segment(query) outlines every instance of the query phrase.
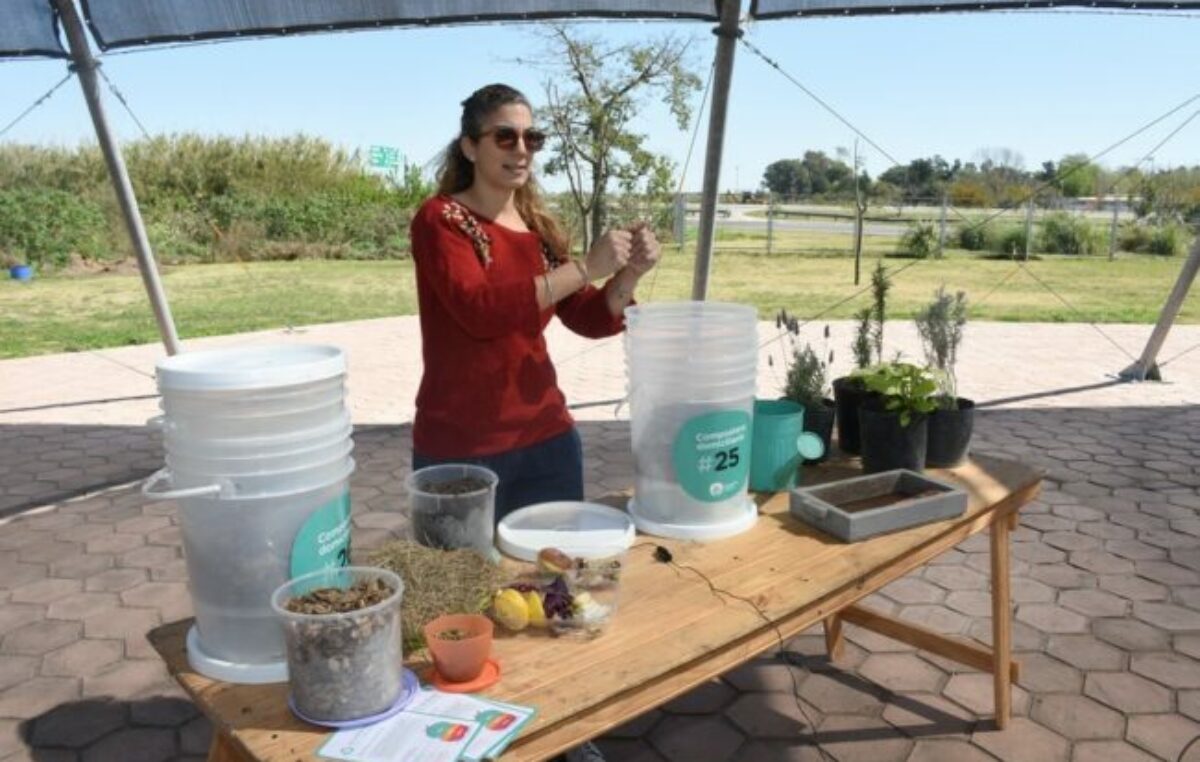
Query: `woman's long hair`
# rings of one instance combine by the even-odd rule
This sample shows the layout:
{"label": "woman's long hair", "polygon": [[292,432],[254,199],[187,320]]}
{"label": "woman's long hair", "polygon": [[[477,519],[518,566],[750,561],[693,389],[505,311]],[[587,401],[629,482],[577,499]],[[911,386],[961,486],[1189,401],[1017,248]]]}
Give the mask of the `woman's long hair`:
{"label": "woman's long hair", "polygon": [[[464,101],[459,135],[452,140],[444,152],[438,174],[438,193],[443,194],[460,193],[470,188],[474,181],[474,165],[463,153],[460,143],[462,135],[477,141],[482,136],[484,120],[499,107],[511,104],[524,105],[532,111],[531,105],[521,92],[505,84],[491,84],[479,89]],[[527,182],[515,191],[514,204],[524,223],[541,237],[554,257],[561,262],[569,257],[570,239],[556,219],[548,211],[542,199],[538,185],[531,174]]]}

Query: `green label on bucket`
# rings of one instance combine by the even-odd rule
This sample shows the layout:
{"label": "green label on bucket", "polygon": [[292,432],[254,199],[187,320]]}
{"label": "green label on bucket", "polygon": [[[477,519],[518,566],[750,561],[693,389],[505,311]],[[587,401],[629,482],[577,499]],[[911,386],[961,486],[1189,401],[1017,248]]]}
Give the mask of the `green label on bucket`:
{"label": "green label on bucket", "polygon": [[680,430],[673,444],[673,463],[680,486],[692,498],[706,502],[718,502],[729,499],[745,488],[748,476],[750,438],[752,421],[750,416],[746,411],[735,410],[710,413],[691,419]]}
{"label": "green label on bucket", "polygon": [[293,578],[305,574],[326,569],[348,566],[350,562],[351,511],[349,491],[314,511],[296,535],[292,548],[290,573]]}

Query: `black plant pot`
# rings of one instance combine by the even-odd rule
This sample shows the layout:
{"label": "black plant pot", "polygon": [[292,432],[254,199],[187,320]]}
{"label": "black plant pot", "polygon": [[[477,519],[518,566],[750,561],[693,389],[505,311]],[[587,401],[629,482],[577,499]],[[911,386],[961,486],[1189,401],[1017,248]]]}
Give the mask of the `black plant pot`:
{"label": "black plant pot", "polygon": [[928,424],[928,442],[926,462],[929,467],[952,467],[960,465],[966,461],[973,429],[975,403],[969,399],[959,397],[955,399],[955,406],[950,409],[939,408],[930,414]]}
{"label": "black plant pot", "polygon": [[803,460],[803,465],[812,465],[822,463],[829,457],[831,449],[832,432],[836,414],[836,404],[833,400],[823,399],[819,405],[805,407],[803,430],[818,435],[821,439],[825,450],[821,457],[814,459],[807,459]]}
{"label": "black plant pot", "polygon": [[925,468],[927,443],[928,416],[914,416],[907,426],[901,426],[899,414],[884,411],[879,405],[867,405],[859,409],[863,469],[866,474],[904,468],[919,472]]}
{"label": "black plant pot", "polygon": [[860,453],[860,432],[858,411],[863,402],[870,394],[859,379],[847,376],[836,379],[832,383],[835,397],[838,446],[843,452],[856,455]]}

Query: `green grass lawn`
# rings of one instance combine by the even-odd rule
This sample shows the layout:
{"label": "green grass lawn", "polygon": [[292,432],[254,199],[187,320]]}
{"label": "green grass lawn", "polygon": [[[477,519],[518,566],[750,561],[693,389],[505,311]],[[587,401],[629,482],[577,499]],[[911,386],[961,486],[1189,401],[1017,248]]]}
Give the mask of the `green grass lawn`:
{"label": "green grass lawn", "polygon": [[[186,266],[165,269],[163,279],[180,335],[189,338],[279,327],[415,314],[416,303],[412,264],[408,261],[301,261]],[[895,278],[890,317],[910,317],[940,284],[968,292],[974,320],[1075,322],[1082,319],[1105,322],[1152,323],[1184,260],[1125,254],[1112,263],[1105,258],[1046,257],[1027,266],[1083,313],[1075,315],[1025,273],[1019,271],[983,302],[978,302],[1015,268],[1012,262],[980,259],[953,251],[947,259],[921,261]],[[0,281],[0,357],[15,357],[152,342],[159,336],[138,275],[98,275],[77,277],[47,276],[26,284]],[[845,237],[829,236],[805,240],[809,253],[764,254],[760,240],[719,240],[709,283],[710,299],[753,303],[764,318],[771,318],[781,306],[801,318],[811,317],[855,292],[852,282],[853,260],[845,254]],[[638,290],[642,301],[690,298],[694,257],[668,245],[662,266]],[[864,287],[877,256],[893,248],[891,242],[869,239],[863,270]],[[1200,290],[1194,290],[1183,307],[1180,322],[1200,323]],[[865,294],[833,311],[829,317],[846,318],[867,303]],[[885,259],[886,266],[897,269],[913,260]]]}

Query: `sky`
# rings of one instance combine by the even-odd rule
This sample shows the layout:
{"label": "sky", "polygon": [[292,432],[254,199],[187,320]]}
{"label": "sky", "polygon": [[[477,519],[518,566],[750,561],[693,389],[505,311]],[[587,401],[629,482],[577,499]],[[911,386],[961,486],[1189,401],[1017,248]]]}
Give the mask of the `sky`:
{"label": "sky", "polygon": [[[1007,12],[762,21],[749,25],[745,37],[900,162],[934,154],[971,162],[988,149],[1007,148],[1022,156],[1026,170],[1074,152],[1094,154],[1200,93],[1199,16],[1076,11],[1072,12]],[[340,33],[147,49],[102,57],[105,71],[150,133],[315,135],[349,149],[381,145],[397,146],[410,161],[429,166],[457,129],[461,101],[478,86],[499,80],[524,90],[537,104],[547,75],[515,60],[541,51],[542,43],[529,23]],[[737,47],[721,189],[753,190],[770,162],[854,145],[854,133],[744,46]],[[95,139],[79,87],[73,80],[6,134],[0,142],[69,145]],[[580,24],[580,30],[615,44],[673,34],[692,38],[691,57],[696,72],[707,76],[716,44],[708,24],[623,21]],[[0,62],[0,129],[65,75],[65,62],[26,59]],[[672,157],[682,171],[692,131],[681,132],[663,106],[650,102],[634,126],[649,136],[649,146]],[[1110,168],[1134,163],[1200,106],[1200,99],[1100,160]],[[1199,117],[1153,155],[1153,167],[1200,164]],[[122,142],[139,138],[141,130],[107,92],[109,119]],[[686,170],[684,188],[697,191],[702,181],[706,111],[694,155]],[[860,147],[867,171],[876,176],[893,162],[864,143]],[[542,177],[549,189],[562,189],[563,181]]]}

